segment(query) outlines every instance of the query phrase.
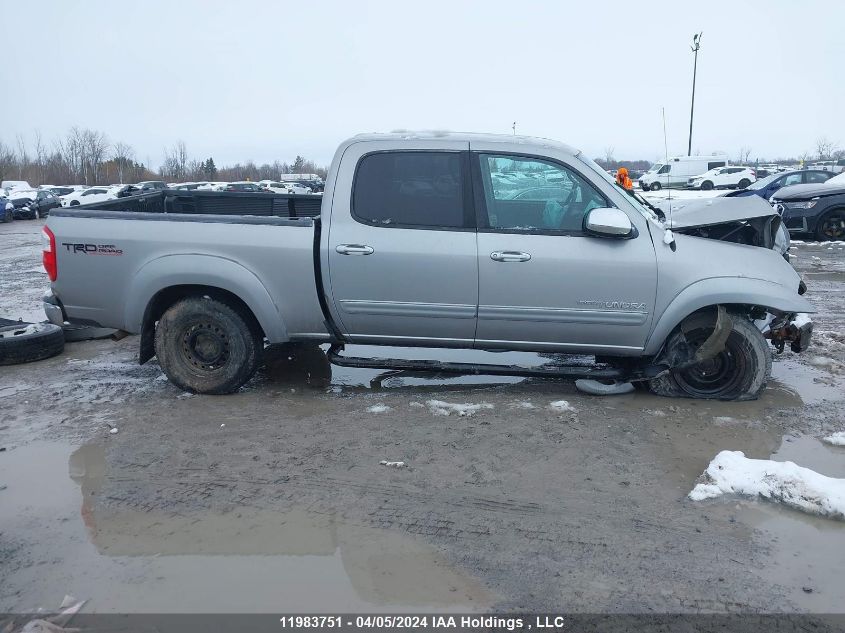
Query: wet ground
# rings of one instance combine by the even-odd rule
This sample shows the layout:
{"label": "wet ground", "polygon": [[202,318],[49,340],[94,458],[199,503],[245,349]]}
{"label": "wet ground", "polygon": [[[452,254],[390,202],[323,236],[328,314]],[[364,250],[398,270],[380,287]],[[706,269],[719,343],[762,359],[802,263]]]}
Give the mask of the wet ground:
{"label": "wet ground", "polygon": [[[85,612],[195,612],[552,610],[574,612],[845,612],[845,525],[762,502],[729,498],[697,503],[684,498],[710,460],[722,449],[741,450],[751,457],[790,460],[832,477],[845,477],[845,450],[818,442],[824,435],[845,429],[845,335],[845,244],[797,244],[794,261],[807,280],[810,300],[818,306],[815,342],[807,354],[776,356],[773,379],[758,402],[728,403],[662,399],[641,393],[602,398],[579,395],[570,382],[481,377],[381,376],[374,371],[292,365],[278,353],[241,393],[220,397],[186,395],[166,381],[155,362],[137,366],[137,338],[70,343],[62,356],[34,364],[0,368],[0,520],[0,612],[55,608],[66,593],[89,600]],[[22,221],[0,227],[0,317],[41,318],[38,303],[47,281],[39,266],[39,223]],[[491,362],[548,362],[531,354],[440,353]],[[444,403],[483,405],[472,415],[443,415]],[[380,465],[381,460],[406,462],[404,468]]]}

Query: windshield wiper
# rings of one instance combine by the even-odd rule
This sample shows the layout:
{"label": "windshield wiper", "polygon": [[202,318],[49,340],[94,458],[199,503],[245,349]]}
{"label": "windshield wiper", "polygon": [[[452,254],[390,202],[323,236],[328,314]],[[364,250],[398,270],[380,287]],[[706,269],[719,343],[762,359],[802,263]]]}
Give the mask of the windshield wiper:
{"label": "windshield wiper", "polygon": [[663,211],[649,202],[643,197],[635,192],[636,191],[626,189],[614,181],[614,184],[623,191],[649,209],[657,216],[660,221],[665,221],[666,217]]}

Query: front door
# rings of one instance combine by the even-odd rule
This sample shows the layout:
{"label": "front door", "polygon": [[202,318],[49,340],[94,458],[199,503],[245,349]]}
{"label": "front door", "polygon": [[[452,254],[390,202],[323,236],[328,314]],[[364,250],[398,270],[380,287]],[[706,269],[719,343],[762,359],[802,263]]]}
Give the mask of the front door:
{"label": "front door", "polygon": [[615,354],[634,354],[644,346],[652,314],[657,282],[655,251],[643,218],[632,219],[640,234],[630,239],[613,239],[588,236],[583,229],[584,216],[592,208],[612,206],[608,199],[572,166],[542,158],[476,152],[472,155],[478,204],[479,307],[476,346],[489,349],[504,347]]}
{"label": "front door", "polygon": [[[411,344],[438,344],[470,346],[475,334],[478,288],[478,274],[475,223],[468,172],[468,143],[444,140],[431,143],[431,150],[415,151],[388,149],[377,151],[368,143],[365,155],[352,144],[342,159],[356,165],[353,182],[337,182],[334,191],[352,191],[351,199],[333,199],[329,236],[329,272],[333,305],[342,330],[356,342]],[[349,169],[340,171],[342,179],[354,171]]]}

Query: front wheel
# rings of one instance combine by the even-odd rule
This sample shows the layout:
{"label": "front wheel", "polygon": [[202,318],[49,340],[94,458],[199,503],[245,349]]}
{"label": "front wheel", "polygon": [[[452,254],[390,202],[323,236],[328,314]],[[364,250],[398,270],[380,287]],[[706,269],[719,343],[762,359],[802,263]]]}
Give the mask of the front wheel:
{"label": "front wheel", "polygon": [[[690,367],[671,370],[648,383],[652,392],[661,396],[727,400],[752,400],[757,398],[765,386],[771,374],[772,357],[769,345],[758,328],[745,316],[733,314],[731,329],[724,347],[715,357]],[[666,345],[669,350],[687,345],[696,350],[712,333],[714,325],[712,315],[702,314],[690,318],[684,325],[685,334],[679,327],[670,337]]]}
{"label": "front wheel", "polygon": [[656,182],[650,185],[650,190],[655,191],[659,191],[661,188],[662,187],[660,183],[658,182]]}
{"label": "front wheel", "polygon": [[701,185],[701,189],[704,190],[711,190],[714,188],[714,184],[710,181],[704,181]]}
{"label": "front wheel", "polygon": [[841,240],[845,240],[845,209],[838,209],[828,213],[818,220],[816,231],[816,238],[820,241],[827,241],[831,240],[836,241]]}
{"label": "front wheel", "polygon": [[249,380],[257,369],[263,348],[263,337],[253,319],[221,301],[205,296],[184,298],[169,308],[159,320],[155,334],[155,349],[160,365],[170,381],[185,391],[206,394],[222,394],[234,392]]}

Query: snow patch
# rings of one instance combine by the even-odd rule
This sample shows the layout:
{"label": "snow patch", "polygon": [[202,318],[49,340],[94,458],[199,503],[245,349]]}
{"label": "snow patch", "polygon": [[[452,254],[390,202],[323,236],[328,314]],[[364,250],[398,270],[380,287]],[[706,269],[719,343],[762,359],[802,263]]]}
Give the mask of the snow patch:
{"label": "snow patch", "polygon": [[426,403],[433,414],[438,415],[448,416],[453,413],[463,417],[468,417],[473,415],[482,410],[491,410],[494,408],[492,404],[484,403],[477,404],[467,403],[463,404],[453,403],[437,400],[428,400]]}
{"label": "snow patch", "polygon": [[754,498],[759,497],[784,504],[790,507],[813,514],[845,520],[845,480],[828,477],[790,462],[779,462],[746,458],[742,451],[721,451],[710,463],[702,475],[701,480],[688,495],[691,500],[699,501],[727,494],[735,494]]}
{"label": "snow patch", "polygon": [[367,408],[366,411],[370,413],[377,414],[386,412],[391,410],[391,407],[383,404],[377,404]]}
{"label": "snow patch", "polygon": [[515,409],[530,410],[536,408],[534,404],[529,401],[515,401],[510,404],[510,407]]}
{"label": "snow patch", "polygon": [[837,432],[823,438],[823,442],[836,446],[845,446],[845,431]]}
{"label": "snow patch", "polygon": [[548,405],[550,409],[560,413],[569,412],[577,412],[577,409],[571,406],[568,401],[564,400],[552,401],[549,405]]}
{"label": "snow patch", "polygon": [[379,464],[384,466],[398,468],[406,467],[406,463],[403,461],[396,461],[380,460]]}

